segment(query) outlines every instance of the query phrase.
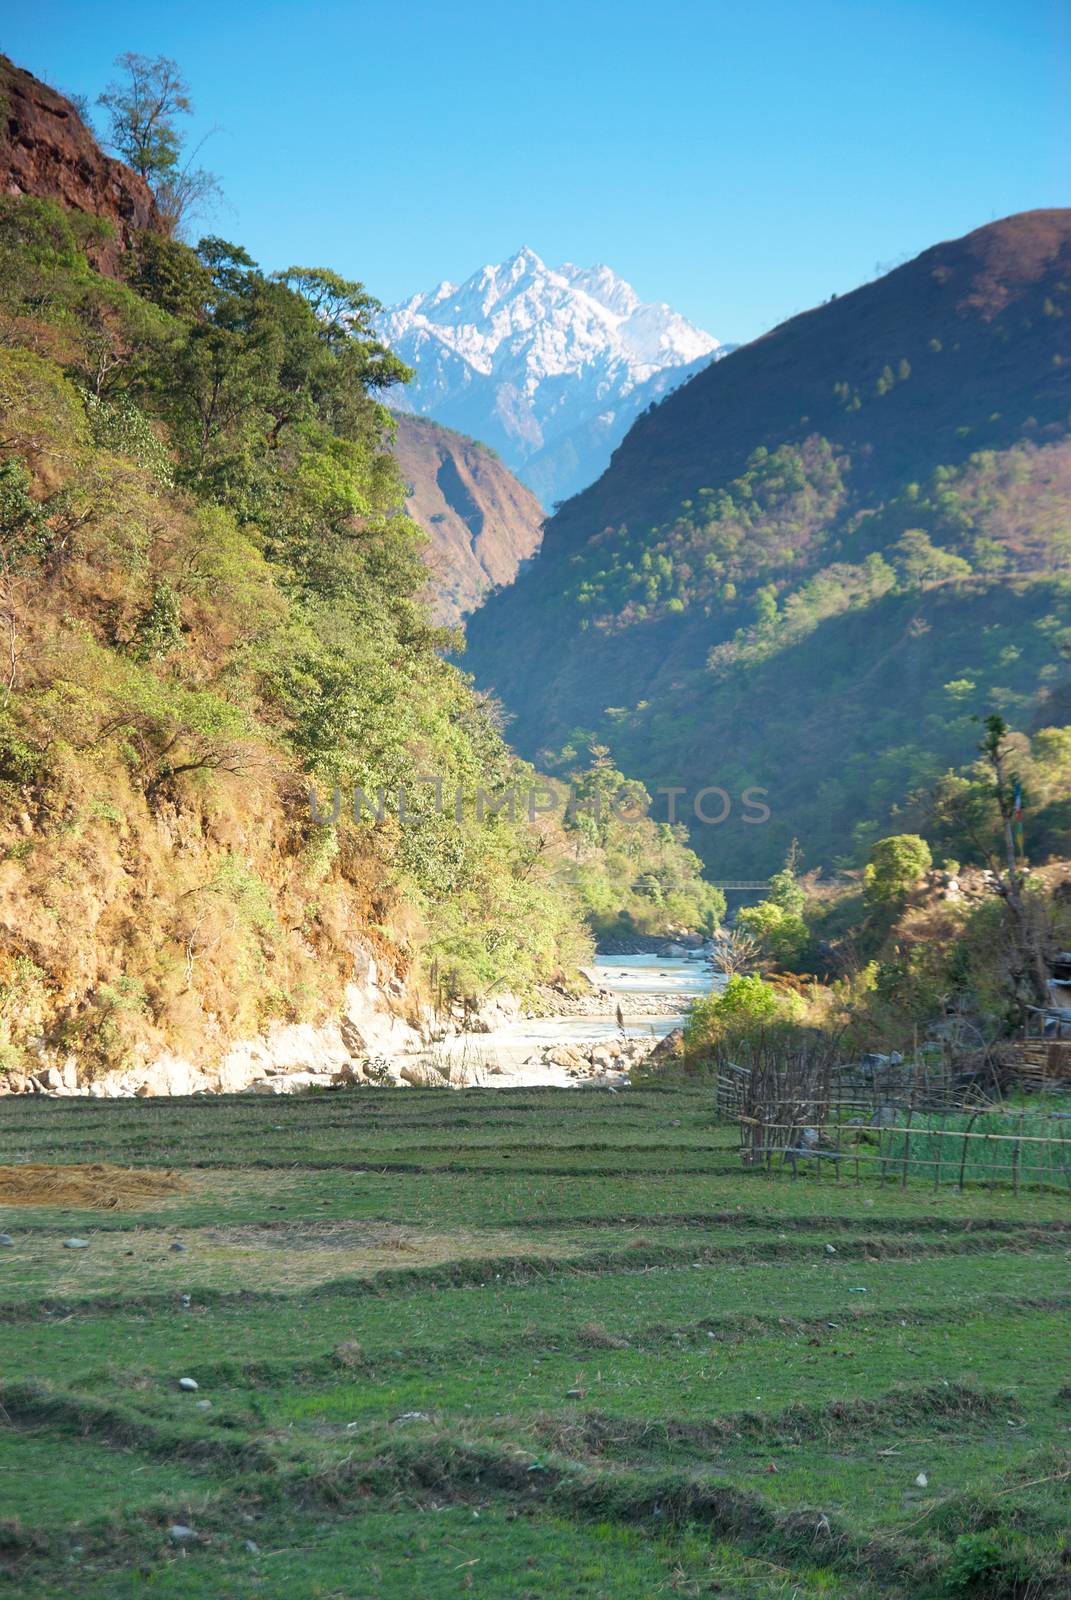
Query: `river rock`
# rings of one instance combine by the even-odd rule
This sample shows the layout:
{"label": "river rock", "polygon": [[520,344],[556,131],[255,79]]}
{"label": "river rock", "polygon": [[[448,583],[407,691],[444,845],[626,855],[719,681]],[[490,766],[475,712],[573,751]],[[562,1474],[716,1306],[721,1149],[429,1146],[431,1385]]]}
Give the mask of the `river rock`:
{"label": "river rock", "polygon": [[646,1058],[647,1064],[654,1067],[670,1066],[680,1061],[684,1052],[684,1031],[682,1026],[674,1029],[655,1045]]}
{"label": "river rock", "polygon": [[346,1063],[332,1075],[331,1082],[333,1087],[338,1088],[357,1087],[366,1081],[364,1062],[354,1060]]}
{"label": "river rock", "polygon": [[[442,1087],[445,1081],[456,1081],[452,1078],[446,1079],[434,1064],[426,1060],[418,1060],[404,1063],[398,1070],[397,1076],[404,1084],[419,1088]],[[456,1071],[458,1083],[464,1080],[464,1068],[459,1062],[449,1068],[451,1073]]]}
{"label": "river rock", "polygon": [[118,1078],[122,1093],[144,1098],[189,1095],[212,1087],[213,1078],[185,1059],[166,1051],[153,1061],[141,1067],[132,1069]]}

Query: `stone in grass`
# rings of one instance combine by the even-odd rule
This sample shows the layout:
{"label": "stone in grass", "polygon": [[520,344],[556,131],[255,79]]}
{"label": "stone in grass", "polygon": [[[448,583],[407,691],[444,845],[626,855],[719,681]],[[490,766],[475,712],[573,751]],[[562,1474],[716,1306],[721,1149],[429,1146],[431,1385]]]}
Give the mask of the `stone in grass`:
{"label": "stone in grass", "polygon": [[187,1248],[186,1244],[180,1241],[175,1241],[170,1246],[170,1250],[177,1253],[186,1251]]}
{"label": "stone in grass", "polygon": [[212,1409],[212,1402],[207,1399],[201,1399],[195,1403],[195,1408],[199,1410],[206,1411]]}
{"label": "stone in grass", "polygon": [[72,1237],[63,1241],[63,1247],[69,1249],[83,1249],[89,1247],[89,1241],[84,1239]]}
{"label": "stone in grass", "polygon": [[565,1392],[565,1398],[575,1399],[582,1398],[583,1393],[582,1389],[574,1387]]}
{"label": "stone in grass", "polygon": [[195,1540],[199,1537],[192,1528],[181,1524],[170,1525],[169,1536],[175,1543],[182,1543]]}
{"label": "stone in grass", "polygon": [[196,1380],[191,1377],[183,1377],[178,1380],[179,1389],[189,1392],[193,1392],[198,1390],[199,1386]]}
{"label": "stone in grass", "polygon": [[0,1248],[13,1248],[15,1242],[11,1235],[4,1233],[0,1233]]}

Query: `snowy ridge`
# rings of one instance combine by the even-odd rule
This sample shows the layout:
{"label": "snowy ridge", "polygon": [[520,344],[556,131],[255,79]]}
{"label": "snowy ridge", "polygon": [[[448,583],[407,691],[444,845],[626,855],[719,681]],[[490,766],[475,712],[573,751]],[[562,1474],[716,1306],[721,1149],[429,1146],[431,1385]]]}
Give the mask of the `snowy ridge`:
{"label": "snowy ridge", "polygon": [[647,404],[709,360],[727,352],[719,342],[662,303],[642,303],[631,286],[606,266],[550,268],[527,246],[502,264],[484,266],[460,286],[447,282],[385,311],[378,322],[382,337],[418,374],[401,405],[489,442],[546,503],[577,491],[601,472],[633,419]]}

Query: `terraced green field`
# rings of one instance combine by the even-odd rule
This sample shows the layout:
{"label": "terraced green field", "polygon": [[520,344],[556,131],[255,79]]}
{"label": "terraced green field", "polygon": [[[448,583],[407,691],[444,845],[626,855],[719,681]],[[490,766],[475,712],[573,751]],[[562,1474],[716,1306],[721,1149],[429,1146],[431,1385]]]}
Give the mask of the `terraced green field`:
{"label": "terraced green field", "polygon": [[592,1091],[361,1092],[290,1100],[0,1101],[0,1164],[95,1162],[178,1170],[186,1188],[141,1210],[0,1209],[12,1246],[0,1250],[0,1585],[26,1597],[344,1597],[349,1600],[659,1596],[1040,1597],[1071,1596],[1071,1207],[1066,1193],[941,1188],[745,1172],[702,1092],[643,1089],[612,1096]]}

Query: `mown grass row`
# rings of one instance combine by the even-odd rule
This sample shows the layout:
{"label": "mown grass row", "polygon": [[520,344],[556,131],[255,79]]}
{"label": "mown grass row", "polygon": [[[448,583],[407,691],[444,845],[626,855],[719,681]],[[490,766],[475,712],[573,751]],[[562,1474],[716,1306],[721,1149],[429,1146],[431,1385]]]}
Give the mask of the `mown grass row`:
{"label": "mown grass row", "polygon": [[[291,1292],[307,1300],[380,1298],[495,1285],[514,1288],[528,1283],[610,1276],[631,1278],[679,1268],[702,1271],[720,1267],[746,1269],[783,1261],[805,1269],[828,1269],[828,1242],[750,1238],[741,1244],[710,1244],[694,1239],[683,1245],[638,1240],[622,1249],[613,1247],[573,1254],[479,1256],[427,1266],[402,1266],[305,1284]],[[167,1275],[168,1286],[121,1291],[76,1286],[60,1295],[29,1292],[50,1275],[48,1261],[37,1266],[0,1301],[0,1323],[16,1323],[51,1315],[95,1315],[173,1306],[182,1293],[195,1294],[200,1306],[238,1305],[248,1307],[285,1298],[285,1291],[247,1287],[231,1289],[196,1281],[196,1266],[175,1269],[167,1257],[157,1276]],[[1014,1233],[964,1232],[948,1237],[906,1235],[842,1238],[834,1248],[840,1264],[907,1260],[920,1263],[937,1258],[970,1255],[1050,1254],[1063,1261],[1068,1251],[1062,1235],[1033,1229]],[[264,1258],[259,1255],[250,1272],[253,1279],[261,1276]],[[871,1293],[864,1283],[847,1292]],[[151,1274],[151,1264],[142,1271],[143,1279]]]}
{"label": "mown grass row", "polygon": [[[534,1461],[530,1450],[473,1436],[438,1432],[363,1439],[341,1459],[297,1462],[260,1456],[249,1441],[214,1440],[212,1456],[176,1430],[159,1428],[114,1407],[91,1407],[82,1399],[23,1389],[6,1393],[20,1423],[74,1424],[86,1435],[163,1458],[187,1457],[197,1464],[212,1460],[229,1479],[215,1495],[202,1501],[194,1534],[202,1558],[212,1565],[212,1539],[244,1515],[259,1529],[283,1510],[316,1516],[365,1516],[377,1504],[390,1503],[398,1515],[460,1505],[479,1510],[505,1502],[528,1515],[549,1509],[573,1523],[640,1525],[661,1538],[685,1531],[728,1541],[747,1554],[794,1566],[803,1578],[817,1565],[843,1576],[907,1594],[934,1593],[953,1541],[993,1522],[993,1496],[1011,1498],[1008,1509],[1031,1530],[1031,1554],[1042,1592],[1056,1594],[1061,1572],[1055,1519],[1030,1505],[1028,1490],[1071,1471],[1066,1457],[1026,1452],[989,1496],[949,1494],[929,1505],[897,1536],[882,1526],[856,1526],[818,1506],[787,1508],[721,1474],[601,1464],[546,1450]],[[943,1396],[928,1390],[886,1394],[868,1410],[852,1406],[841,1412],[848,1431],[892,1423],[898,1428],[915,1421],[978,1422],[1000,1411],[1000,1397],[961,1388]],[[6,1542],[7,1559],[32,1579],[34,1566],[59,1553],[46,1533],[24,1534],[12,1526]],[[823,1417],[797,1409],[783,1420],[783,1430],[822,1437]],[[725,1419],[736,1435],[759,1426],[754,1418]],[[98,1528],[93,1553],[97,1562],[107,1555]]]}

